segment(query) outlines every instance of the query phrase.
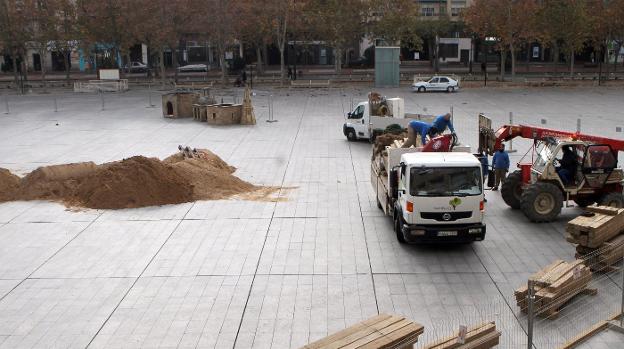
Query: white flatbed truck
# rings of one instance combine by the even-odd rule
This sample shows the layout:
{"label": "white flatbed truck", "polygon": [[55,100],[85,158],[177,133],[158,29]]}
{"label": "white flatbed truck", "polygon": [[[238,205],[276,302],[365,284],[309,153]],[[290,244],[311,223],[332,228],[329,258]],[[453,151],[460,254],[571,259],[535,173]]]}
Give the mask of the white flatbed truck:
{"label": "white flatbed truck", "polygon": [[368,139],[372,143],[377,135],[383,133],[387,126],[394,124],[398,124],[403,128],[407,128],[408,123],[413,120],[418,120],[431,123],[436,116],[422,114],[404,113],[404,101],[400,98],[392,98],[385,101],[388,103],[388,113],[384,117],[380,114],[377,108],[373,108],[371,101],[363,101],[357,104],[352,112],[348,112],[346,121],[343,125],[343,133],[351,142],[360,139]]}
{"label": "white flatbed truck", "polygon": [[457,147],[451,152],[423,152],[418,148],[397,148],[387,147],[387,156],[379,156],[374,159],[371,166],[371,182],[377,198],[377,205],[387,215],[393,219],[395,232],[400,243],[465,243],[484,240],[486,227],[483,221],[484,211],[484,201],[482,173],[480,161],[470,151],[470,147]]}

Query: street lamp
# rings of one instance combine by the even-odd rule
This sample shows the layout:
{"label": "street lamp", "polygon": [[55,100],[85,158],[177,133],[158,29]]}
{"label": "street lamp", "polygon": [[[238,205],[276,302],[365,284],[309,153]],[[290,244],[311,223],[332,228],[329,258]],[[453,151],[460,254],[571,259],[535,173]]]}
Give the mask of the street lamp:
{"label": "street lamp", "polygon": [[[487,77],[488,73],[487,72],[488,58],[489,46],[486,46],[484,61],[484,86],[487,86]],[[490,37],[485,37],[485,42],[489,44],[490,44],[496,41],[496,38],[494,37],[488,36]]]}

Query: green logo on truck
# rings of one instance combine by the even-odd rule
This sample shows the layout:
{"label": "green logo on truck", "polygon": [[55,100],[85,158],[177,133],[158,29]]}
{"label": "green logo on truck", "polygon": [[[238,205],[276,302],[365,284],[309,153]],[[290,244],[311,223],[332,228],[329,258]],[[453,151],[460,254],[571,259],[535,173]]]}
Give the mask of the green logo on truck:
{"label": "green logo on truck", "polygon": [[458,205],[459,206],[462,202],[460,198],[456,197],[449,201],[449,203],[453,208],[454,211]]}

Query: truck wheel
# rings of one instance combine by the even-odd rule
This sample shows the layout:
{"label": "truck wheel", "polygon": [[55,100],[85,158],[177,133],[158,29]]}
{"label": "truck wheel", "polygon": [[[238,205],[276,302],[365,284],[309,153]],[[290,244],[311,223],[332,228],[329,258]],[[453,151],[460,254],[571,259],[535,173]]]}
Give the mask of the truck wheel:
{"label": "truck wheel", "polygon": [[598,202],[600,206],[608,206],[618,208],[623,208],[624,206],[624,195],[621,193],[616,192],[612,192],[606,194],[602,196]]}
{"label": "truck wheel", "polygon": [[523,191],[521,198],[521,208],[524,214],[533,222],[549,222],[555,220],[561,211],[563,203],[563,195],[560,188],[551,183],[543,182],[539,182],[531,185]]}
{"label": "truck wheel", "polygon": [[407,243],[401,229],[402,225],[402,218],[399,214],[395,215],[394,224],[394,228],[397,238],[398,242],[403,244]]}
{"label": "truck wheel", "polygon": [[522,187],[522,175],[521,171],[514,171],[505,178],[502,184],[501,189],[501,195],[505,203],[509,206],[514,209],[519,209],[521,205]]}
{"label": "truck wheel", "polygon": [[578,206],[583,208],[591,205],[595,203],[596,202],[595,199],[587,198],[577,198],[573,200],[577,205]]}
{"label": "truck wheel", "polygon": [[418,88],[418,92],[425,92],[426,90],[426,88],[422,86]]}
{"label": "truck wheel", "polygon": [[349,129],[347,132],[347,139],[350,141],[356,141],[357,139],[355,132],[353,129]]}

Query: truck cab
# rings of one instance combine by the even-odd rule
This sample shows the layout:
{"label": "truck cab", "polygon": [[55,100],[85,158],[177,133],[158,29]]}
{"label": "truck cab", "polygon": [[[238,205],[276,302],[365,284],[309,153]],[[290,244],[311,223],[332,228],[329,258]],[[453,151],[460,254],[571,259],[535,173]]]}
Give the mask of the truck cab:
{"label": "truck cab", "polygon": [[389,190],[392,198],[388,204],[392,203],[391,211],[398,240],[403,243],[435,242],[440,243],[464,243],[483,240],[486,232],[486,227],[483,223],[484,207],[483,180],[480,161],[470,153],[456,152],[439,153],[415,152],[401,155],[400,163],[389,172]]}
{"label": "truck cab", "polygon": [[343,133],[347,138],[348,140],[353,141],[360,139],[369,139],[370,137],[369,131],[370,117],[369,101],[365,101],[357,104],[353,111],[347,114],[347,120],[343,126]]}

